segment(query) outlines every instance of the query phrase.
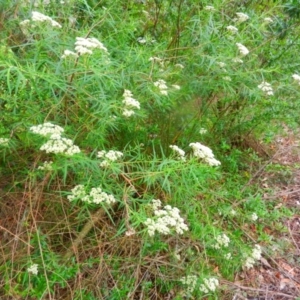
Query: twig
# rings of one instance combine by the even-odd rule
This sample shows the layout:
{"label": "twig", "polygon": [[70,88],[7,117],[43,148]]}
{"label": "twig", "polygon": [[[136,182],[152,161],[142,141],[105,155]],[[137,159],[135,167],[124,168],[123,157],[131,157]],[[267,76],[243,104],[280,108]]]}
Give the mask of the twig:
{"label": "twig", "polygon": [[74,253],[78,246],[90,231],[96,222],[100,220],[100,218],[104,215],[105,211],[103,208],[99,208],[94,215],[92,215],[90,220],[85,224],[83,228],[80,232],[77,237],[72,244],[67,250],[64,256],[63,257],[64,260],[66,260],[70,259],[73,254]]}
{"label": "twig", "polygon": [[271,294],[285,297],[291,299],[298,299],[296,298],[298,297],[287,294],[279,292],[271,291],[269,290],[267,291],[263,289],[255,288],[244,286],[239,285],[225,280],[221,280],[221,282],[226,284],[229,285],[233,286],[237,288],[245,290],[249,290],[253,291],[266,293],[267,292]]}
{"label": "twig", "polygon": [[32,248],[35,248],[17,235],[13,233],[7,229],[3,227],[0,225],[0,228],[5,231],[14,236],[16,238],[14,239],[20,240],[28,246]]}
{"label": "twig", "polygon": [[294,242],[295,247],[297,248],[298,254],[299,255],[300,254],[300,250],[294,238],[290,228],[290,221],[288,221],[287,228],[288,226],[289,233],[293,242]]}

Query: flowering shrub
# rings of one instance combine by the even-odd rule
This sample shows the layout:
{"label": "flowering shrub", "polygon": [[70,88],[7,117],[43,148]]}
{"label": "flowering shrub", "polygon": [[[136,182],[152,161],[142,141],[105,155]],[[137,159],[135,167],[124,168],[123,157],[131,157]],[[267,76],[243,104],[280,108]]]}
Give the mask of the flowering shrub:
{"label": "flowering shrub", "polygon": [[[298,37],[297,26],[282,26],[287,22],[294,23],[279,4],[263,10],[253,2],[242,6],[230,1],[216,1],[207,6],[197,1],[105,1],[98,1],[4,0],[1,18],[0,75],[0,169],[2,178],[0,211],[13,223],[5,229],[3,254],[0,269],[4,287],[0,287],[0,297],[26,298],[119,299],[166,299],[171,297],[200,299],[205,293],[216,299],[231,298],[220,289],[221,279],[232,280],[236,272],[256,266],[262,254],[261,246],[252,244],[259,240],[267,249],[270,239],[264,226],[274,227],[283,214],[262,198],[259,188],[248,183],[252,171],[261,160],[248,149],[244,150],[254,137],[266,138],[275,135],[275,126],[282,127],[282,121],[298,124],[300,77],[292,41]],[[10,200],[15,198],[22,199],[22,204]],[[6,240],[7,236],[14,237],[13,242]]]}

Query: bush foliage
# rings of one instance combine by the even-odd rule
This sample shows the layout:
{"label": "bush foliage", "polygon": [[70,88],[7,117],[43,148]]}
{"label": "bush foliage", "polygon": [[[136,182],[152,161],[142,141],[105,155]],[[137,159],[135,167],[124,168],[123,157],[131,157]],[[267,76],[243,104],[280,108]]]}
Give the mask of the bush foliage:
{"label": "bush foliage", "polygon": [[0,295],[17,299],[202,299],[219,299],[226,288],[223,282],[232,280],[237,272],[253,267],[262,255],[269,255],[275,239],[265,228],[280,227],[280,220],[291,212],[284,208],[274,209],[276,203],[264,201],[259,187],[248,185],[252,169],[260,164],[260,154],[269,154],[257,141],[270,142],[284,123],[291,127],[298,125],[300,71],[297,50],[299,11],[296,1],[212,1],[120,1],[73,0],[57,1],[3,0],[0,22],[0,135],[1,171],[0,199],[3,236]]}

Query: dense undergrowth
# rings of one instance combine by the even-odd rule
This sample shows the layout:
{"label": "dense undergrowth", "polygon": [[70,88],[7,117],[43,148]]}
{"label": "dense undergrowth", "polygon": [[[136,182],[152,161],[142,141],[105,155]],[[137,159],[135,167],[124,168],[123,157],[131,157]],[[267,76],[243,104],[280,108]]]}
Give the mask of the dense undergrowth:
{"label": "dense undergrowth", "polygon": [[262,256],[274,256],[275,232],[283,230],[282,219],[293,212],[283,206],[277,207],[277,203],[263,200],[262,190],[251,181],[251,175],[272,151],[260,145],[259,140],[270,143],[284,123],[291,127],[298,125],[300,71],[297,50],[297,38],[300,33],[297,1],[286,3],[267,1],[98,1],[47,1],[3,0],[1,5],[0,34],[0,151],[1,155],[0,214],[1,220],[0,299],[225,299],[229,293],[221,280],[232,281],[239,270],[252,268]]}

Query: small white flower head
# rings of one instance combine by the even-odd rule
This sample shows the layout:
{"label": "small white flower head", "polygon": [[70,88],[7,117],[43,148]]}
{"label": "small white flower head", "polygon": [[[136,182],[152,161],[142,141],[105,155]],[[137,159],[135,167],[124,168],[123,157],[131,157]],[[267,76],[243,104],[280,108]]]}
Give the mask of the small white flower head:
{"label": "small white flower head", "polygon": [[207,7],[206,5],[204,9],[208,11],[216,11],[216,9],[212,6],[208,5]]}
{"label": "small white flower head", "polygon": [[70,56],[73,57],[77,58],[78,56],[78,54],[72,51],[68,50],[64,50],[64,54],[60,57],[63,59]]}
{"label": "small white flower head", "polygon": [[175,67],[182,69],[184,69],[184,65],[183,65],[179,63],[175,64]]}
{"label": "small white flower head", "polygon": [[215,278],[207,278],[203,280],[203,284],[200,285],[199,290],[204,293],[215,292],[216,289],[219,285],[219,281]]}
{"label": "small white flower head", "polygon": [[129,117],[130,117],[136,113],[132,110],[124,109],[123,113],[121,114],[124,116],[128,118]]}
{"label": "small white flower head", "polygon": [[257,261],[261,259],[262,250],[260,246],[261,245],[256,244],[254,248],[253,248],[251,253],[246,259],[244,265],[245,268],[248,269],[252,268],[256,262]]}
{"label": "small white flower head", "polygon": [[128,237],[136,234],[136,232],[133,228],[129,228],[125,233],[125,237],[126,235]]}
{"label": "small white flower head", "polygon": [[261,258],[262,249],[261,249],[260,245],[256,244],[252,252],[252,257],[257,260],[260,260]]}
{"label": "small white flower head", "polygon": [[296,74],[293,74],[292,77],[300,86],[300,75]]}
{"label": "small white flower head", "polygon": [[164,95],[168,95],[168,88],[165,81],[161,79],[157,80],[155,83],[154,81],[154,86],[158,87],[158,90],[159,88],[161,94]]}
{"label": "small white flower head", "polygon": [[181,257],[179,253],[177,252],[174,253],[174,258],[178,261],[182,260],[181,259]]}
{"label": "small white flower head", "polygon": [[85,188],[84,185],[78,185],[74,187],[71,191],[71,195],[68,195],[67,198],[70,202],[76,200],[76,199],[80,199],[84,197],[85,196],[86,196]]}
{"label": "small white flower head", "polygon": [[122,101],[123,105],[124,103],[123,116],[128,117],[129,117],[135,114],[135,113],[133,109],[140,109],[140,102],[133,98],[133,95],[131,91],[125,89],[123,94],[124,100]]}
{"label": "small white flower head", "polygon": [[44,163],[36,169],[40,170],[44,170],[49,171],[53,170],[52,164],[54,163],[51,161],[47,162],[49,161],[44,161],[46,162],[42,162]]}
{"label": "small white flower head", "polygon": [[124,100],[122,102],[127,108],[131,108],[140,109],[140,105],[139,101],[136,100],[130,96],[125,96],[124,94]]}
{"label": "small white flower head", "polygon": [[56,135],[52,135],[48,141],[40,147],[40,151],[44,151],[47,153],[61,154],[65,154],[69,156],[73,156],[75,154],[80,153],[80,150],[78,146],[74,145],[72,140],[70,139],[64,138],[59,135],[55,136]]}
{"label": "small white flower head", "polygon": [[233,57],[232,62],[242,64],[244,61],[242,59],[238,58],[234,58]]}
{"label": "small white flower head", "polygon": [[194,143],[190,143],[189,145],[193,150],[193,155],[198,158],[202,159],[211,166],[217,166],[221,164],[220,161],[216,160],[214,157],[214,155],[211,149],[205,146],[198,142]]}
{"label": "small white flower head", "polygon": [[192,275],[187,275],[189,276],[182,277],[180,280],[181,283],[187,287],[187,292],[190,294],[192,294],[196,287],[198,278],[196,277],[198,276]]}
{"label": "small white flower head", "polygon": [[33,274],[33,275],[37,275],[38,273],[38,264],[32,264],[28,269],[27,267],[27,272]]}
{"label": "small white flower head", "polygon": [[137,40],[138,43],[143,44],[147,43],[147,40],[143,37],[138,37]]}
{"label": "small white flower head", "polygon": [[46,122],[46,123],[35,126],[30,127],[30,129],[29,130],[34,133],[37,134],[48,137],[56,136],[60,136],[64,131],[65,130],[61,127],[57,125],[53,124],[49,122]]}
{"label": "small white flower head", "polygon": [[226,64],[227,63],[221,62],[217,62],[216,64],[221,68],[225,68]]}
{"label": "small white flower head", "polygon": [[258,217],[256,213],[252,213],[251,218],[252,221],[256,221],[258,218]]}
{"label": "small white flower head", "polygon": [[159,199],[153,199],[151,202],[152,209],[155,211],[160,209],[162,205],[161,200]]}
{"label": "small white flower head", "polygon": [[75,48],[76,54],[80,56],[87,54],[92,54],[94,49],[99,49],[106,53],[108,53],[108,51],[107,49],[98,39],[94,38],[88,38],[76,37]]}
{"label": "small white flower head", "polygon": [[232,258],[232,254],[230,253],[226,253],[228,254],[225,254],[224,258],[227,260],[231,260]]}
{"label": "small white flower head", "polygon": [[10,139],[8,138],[0,138],[0,146],[8,146],[9,144]]}
{"label": "small white flower head", "polygon": [[119,159],[123,156],[123,153],[119,151],[110,150],[105,154],[105,158],[111,161],[115,161]]}
{"label": "small white flower head", "polygon": [[30,20],[28,19],[26,19],[22,21],[18,24],[22,27],[25,27],[29,26],[30,22]]}
{"label": "small white flower head", "polygon": [[174,85],[176,84],[172,85],[173,88],[177,90],[180,90],[182,88],[178,85]]}
{"label": "small white flower head", "polygon": [[164,235],[171,234],[174,230],[178,234],[182,234],[188,230],[188,226],[184,223],[184,219],[180,216],[179,212],[180,212],[178,208],[174,207],[174,208],[168,205],[161,209],[154,210],[154,218],[149,218],[143,223],[146,225],[149,236],[154,236],[156,231]]}
{"label": "small white flower head", "polygon": [[101,167],[109,167],[111,163],[112,162],[116,161],[123,157],[123,153],[119,151],[111,150],[107,151],[103,150],[97,153],[97,157],[99,158],[103,158],[104,159],[100,164]]}
{"label": "small white flower head", "polygon": [[238,48],[241,56],[245,56],[249,54],[249,50],[243,45],[240,43],[236,43],[236,45]]}
{"label": "small white flower head", "polygon": [[226,28],[230,33],[235,34],[238,32],[238,28],[234,26],[230,25],[226,27]]}
{"label": "small white flower head", "polygon": [[237,213],[233,208],[230,212],[231,215],[233,216],[237,215]]}
{"label": "small white flower head", "polygon": [[111,204],[116,202],[116,200],[113,195],[110,195],[102,191],[103,190],[99,187],[96,188],[92,188],[89,194],[86,193],[84,185],[76,185],[71,191],[71,195],[66,196],[70,202],[76,200],[80,200],[89,204],[91,203],[96,204],[104,203],[107,204]]}
{"label": "small white flower head", "polygon": [[199,132],[202,136],[203,135],[207,133],[207,129],[203,128],[201,128]]}
{"label": "small white flower head", "polygon": [[272,18],[268,17],[265,17],[267,18],[263,18],[265,19],[263,20],[265,24],[270,24],[274,22]]}
{"label": "small white flower head", "polygon": [[223,80],[230,82],[232,81],[231,77],[229,76],[225,76],[224,75]]}
{"label": "small white flower head", "polygon": [[178,147],[179,146],[173,145],[168,146],[178,155],[180,159],[185,160],[185,151]]}
{"label": "small white flower head", "polygon": [[116,202],[116,200],[113,195],[110,195],[102,191],[103,190],[99,187],[95,188],[92,188],[89,194],[84,196],[81,200],[84,202],[89,203],[98,204],[103,203],[108,204],[112,204]]}
{"label": "small white flower head", "polygon": [[49,23],[52,27],[62,28],[62,26],[57,22],[50,17],[38,12],[34,11],[33,10],[31,20],[34,22],[38,22],[42,23],[45,22]]}
{"label": "small white flower head", "polygon": [[230,240],[230,239],[227,235],[223,233],[223,234],[218,235],[216,238],[216,244],[214,246],[215,249],[219,249],[223,247],[225,248],[229,246]]}
{"label": "small white flower head", "polygon": [[270,83],[263,81],[259,86],[258,84],[258,88],[264,92],[265,92],[265,94],[269,96],[274,95],[273,88],[272,88]]}
{"label": "small white flower head", "polygon": [[237,18],[234,20],[238,23],[241,23],[246,21],[250,18],[249,17],[248,15],[241,12],[237,12],[236,14]]}
{"label": "small white flower head", "polygon": [[150,56],[149,61],[155,62],[159,62],[159,63],[163,61],[161,58],[157,57],[151,57]]}

